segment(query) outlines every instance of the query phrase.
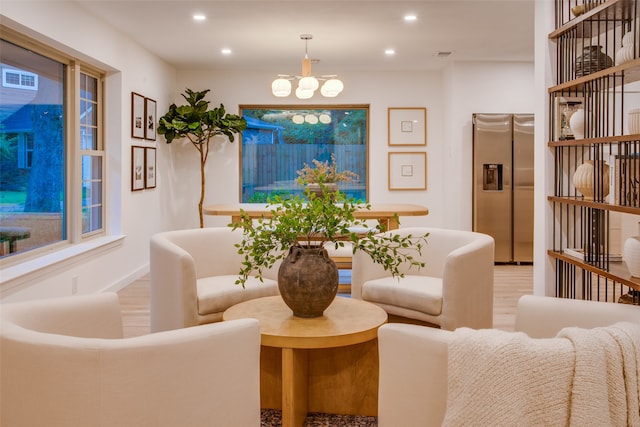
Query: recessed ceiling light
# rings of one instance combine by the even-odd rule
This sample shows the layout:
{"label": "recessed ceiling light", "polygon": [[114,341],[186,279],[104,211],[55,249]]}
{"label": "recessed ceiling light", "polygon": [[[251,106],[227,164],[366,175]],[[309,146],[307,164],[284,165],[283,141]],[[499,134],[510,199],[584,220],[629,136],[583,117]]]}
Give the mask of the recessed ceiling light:
{"label": "recessed ceiling light", "polygon": [[194,14],[193,17],[194,20],[197,21],[204,21],[206,18],[207,17],[203,14]]}
{"label": "recessed ceiling light", "polygon": [[221,53],[225,55],[228,55],[232,53],[232,50],[229,48],[223,48],[222,50],[221,48]]}
{"label": "recessed ceiling light", "polygon": [[386,54],[384,55],[394,55],[396,53],[395,50],[390,48],[391,49],[386,49],[384,53]]}
{"label": "recessed ceiling light", "polygon": [[413,14],[408,14],[404,16],[404,20],[407,22],[412,22],[417,20],[417,16]]}

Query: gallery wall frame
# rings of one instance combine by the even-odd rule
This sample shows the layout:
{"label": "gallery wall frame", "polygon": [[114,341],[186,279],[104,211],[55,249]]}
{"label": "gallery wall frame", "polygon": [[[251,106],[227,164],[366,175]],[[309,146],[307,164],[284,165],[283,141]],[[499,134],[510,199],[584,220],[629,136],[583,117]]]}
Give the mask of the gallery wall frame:
{"label": "gallery wall frame", "polygon": [[144,187],[148,189],[156,187],[156,148],[150,147],[145,147],[145,168]]}
{"label": "gallery wall frame", "polygon": [[131,97],[131,137],[139,139],[145,139],[145,97],[137,93],[132,92]]}
{"label": "gallery wall frame", "polygon": [[157,109],[157,105],[156,101],[150,98],[145,98],[145,139],[153,141],[157,140],[156,139],[156,125]]}
{"label": "gallery wall frame", "polygon": [[134,191],[143,190],[145,187],[145,147],[139,146],[131,146],[131,190]]}
{"label": "gallery wall frame", "polygon": [[390,191],[401,190],[426,190],[427,186],[427,156],[426,152],[388,152],[388,188]]}
{"label": "gallery wall frame", "polygon": [[388,110],[388,146],[425,146],[427,141],[426,137],[427,133],[427,111],[426,107],[390,107]]}

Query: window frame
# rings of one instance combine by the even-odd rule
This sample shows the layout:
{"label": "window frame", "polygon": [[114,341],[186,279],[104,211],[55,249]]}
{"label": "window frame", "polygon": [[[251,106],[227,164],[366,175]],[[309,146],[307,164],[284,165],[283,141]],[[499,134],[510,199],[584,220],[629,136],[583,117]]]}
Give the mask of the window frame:
{"label": "window frame", "polygon": [[[105,105],[104,89],[106,72],[58,50],[48,45],[35,40],[1,24],[0,27],[1,39],[65,65],[64,77],[67,85],[64,90],[65,138],[65,213],[62,226],[66,231],[65,239],[30,250],[3,257],[0,261],[0,266],[14,265],[32,259],[47,255],[54,251],[62,250],[70,246],[86,242],[97,237],[105,236],[107,231],[107,173],[104,117]],[[82,233],[82,174],[81,163],[83,153],[101,157],[102,180],[101,185],[101,212],[102,220],[100,228],[86,233]],[[82,73],[97,79],[97,128],[97,150],[80,150],[80,77]]]}

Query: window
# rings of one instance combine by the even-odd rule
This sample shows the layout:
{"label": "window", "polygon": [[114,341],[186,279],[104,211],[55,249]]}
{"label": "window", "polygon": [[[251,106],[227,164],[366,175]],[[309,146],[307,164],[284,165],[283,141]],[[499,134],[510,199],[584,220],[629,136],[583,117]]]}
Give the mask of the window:
{"label": "window", "polygon": [[102,233],[104,228],[104,155],[102,139],[102,79],[100,73],[59,53],[25,39],[3,28],[3,38],[7,33],[7,39],[0,40],[0,64],[3,70],[0,91],[0,257],[5,258],[63,242],[77,243],[85,237]]}
{"label": "window", "polygon": [[241,183],[240,200],[244,203],[265,203],[270,196],[276,195],[285,196],[302,194],[304,189],[297,181],[298,176],[297,171],[303,168],[305,164],[313,167],[313,159],[322,162],[330,162],[334,156],[338,171],[350,170],[359,176],[355,182],[338,183],[339,189],[355,200],[367,201],[367,181],[368,117],[369,105],[341,106],[317,106],[240,106],[240,113],[247,121],[247,128],[243,131],[241,139]]}
{"label": "window", "polygon": [[2,68],[2,83],[3,87],[22,89],[37,91],[38,89],[38,75],[36,74],[20,70],[14,69]]}

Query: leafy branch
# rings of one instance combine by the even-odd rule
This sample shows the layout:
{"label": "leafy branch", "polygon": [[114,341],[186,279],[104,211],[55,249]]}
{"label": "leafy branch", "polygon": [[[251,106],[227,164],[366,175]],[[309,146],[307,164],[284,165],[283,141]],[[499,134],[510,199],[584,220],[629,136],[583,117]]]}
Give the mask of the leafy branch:
{"label": "leafy branch", "polygon": [[[252,276],[262,280],[263,271],[272,268],[278,260],[285,258],[291,246],[312,247],[322,247],[325,242],[333,242],[336,248],[344,247],[346,241],[353,243],[353,254],[358,250],[366,252],[374,262],[380,264],[394,276],[403,277],[399,267],[405,263],[417,268],[424,267],[424,263],[415,259],[415,253],[420,255],[428,234],[420,236],[381,233],[385,228],[379,223],[377,228],[370,228],[366,222],[355,217],[356,210],[371,210],[370,205],[357,203],[340,192],[334,193],[326,188],[325,184],[320,184],[323,196],[317,196],[309,190],[305,191],[306,200],[300,196],[285,198],[275,196],[269,200],[270,214],[257,220],[252,219],[247,212],[241,211],[241,221],[230,225],[234,229],[243,228],[243,240],[236,245],[239,254],[244,256],[237,284],[244,286],[247,279]],[[355,232],[354,229],[364,229],[366,232]]]}

